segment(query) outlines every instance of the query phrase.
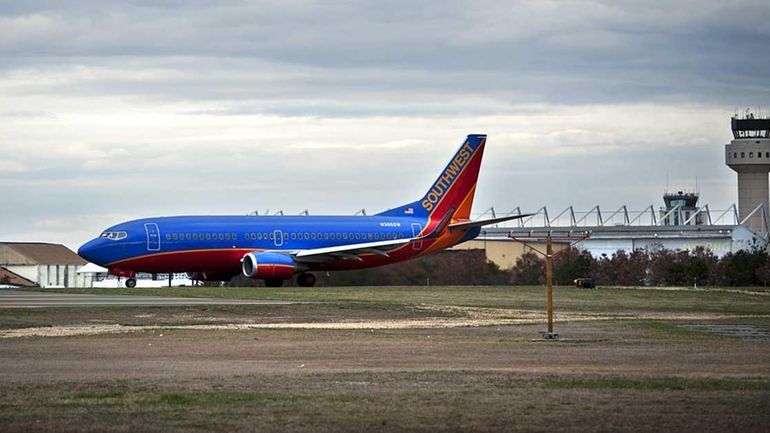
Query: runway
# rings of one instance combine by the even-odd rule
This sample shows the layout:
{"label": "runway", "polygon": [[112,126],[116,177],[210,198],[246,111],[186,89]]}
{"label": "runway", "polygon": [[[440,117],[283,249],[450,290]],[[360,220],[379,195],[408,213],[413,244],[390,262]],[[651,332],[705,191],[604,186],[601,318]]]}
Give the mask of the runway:
{"label": "runway", "polygon": [[96,306],[103,307],[140,306],[179,306],[202,305],[284,305],[298,303],[289,301],[252,300],[240,299],[167,297],[153,296],[141,296],[90,294],[68,294],[6,290],[0,290],[0,309],[17,308],[79,307],[92,307]]}

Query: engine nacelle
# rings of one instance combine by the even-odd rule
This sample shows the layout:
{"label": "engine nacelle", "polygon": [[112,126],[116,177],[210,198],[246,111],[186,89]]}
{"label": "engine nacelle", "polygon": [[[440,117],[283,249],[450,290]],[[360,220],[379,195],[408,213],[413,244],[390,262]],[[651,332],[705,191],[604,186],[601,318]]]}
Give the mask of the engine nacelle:
{"label": "engine nacelle", "polygon": [[242,267],[243,275],[249,278],[262,279],[291,279],[296,269],[296,265],[291,257],[283,254],[264,252],[253,252],[245,255],[242,260]]}

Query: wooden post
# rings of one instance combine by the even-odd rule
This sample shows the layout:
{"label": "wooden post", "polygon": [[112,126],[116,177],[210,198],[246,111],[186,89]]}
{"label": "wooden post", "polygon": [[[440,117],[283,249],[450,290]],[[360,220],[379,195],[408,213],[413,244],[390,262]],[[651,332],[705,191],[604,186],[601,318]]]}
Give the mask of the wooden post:
{"label": "wooden post", "polygon": [[546,273],[547,295],[547,328],[548,336],[545,337],[550,339],[553,334],[553,260],[552,239],[550,233],[546,239]]}

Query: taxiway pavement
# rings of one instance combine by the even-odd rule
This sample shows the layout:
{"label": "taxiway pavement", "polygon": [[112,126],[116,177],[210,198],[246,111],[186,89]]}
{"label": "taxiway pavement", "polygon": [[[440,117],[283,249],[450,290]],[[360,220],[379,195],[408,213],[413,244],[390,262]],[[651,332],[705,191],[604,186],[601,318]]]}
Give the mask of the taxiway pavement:
{"label": "taxiway pavement", "polygon": [[8,290],[0,290],[0,309],[7,308],[37,308],[60,307],[92,307],[97,306],[101,307],[122,306],[179,306],[202,305],[281,305],[294,304],[298,302],[284,301],[212,298],[197,298],[123,295],[85,294],[69,294]]}

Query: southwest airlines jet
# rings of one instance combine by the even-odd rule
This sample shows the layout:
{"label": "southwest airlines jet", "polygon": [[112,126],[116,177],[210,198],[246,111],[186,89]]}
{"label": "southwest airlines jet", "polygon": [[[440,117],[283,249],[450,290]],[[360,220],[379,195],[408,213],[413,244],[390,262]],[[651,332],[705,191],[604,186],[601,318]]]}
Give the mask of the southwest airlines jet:
{"label": "southwest airlines jet", "polygon": [[126,287],[136,287],[136,272],[158,273],[187,272],[191,279],[207,281],[224,281],[240,273],[247,277],[264,280],[266,286],[277,287],[295,276],[299,286],[314,286],[316,279],[312,272],[358,269],[384,265],[433,253],[479,236],[481,226],[527,216],[521,215],[477,221],[469,220],[486,139],[486,135],[472,134],[464,142],[425,194],[418,200],[372,216],[181,216],[148,218],[124,222],[109,228],[79,249],[78,254],[87,260],[107,268],[112,275],[127,277]]}

